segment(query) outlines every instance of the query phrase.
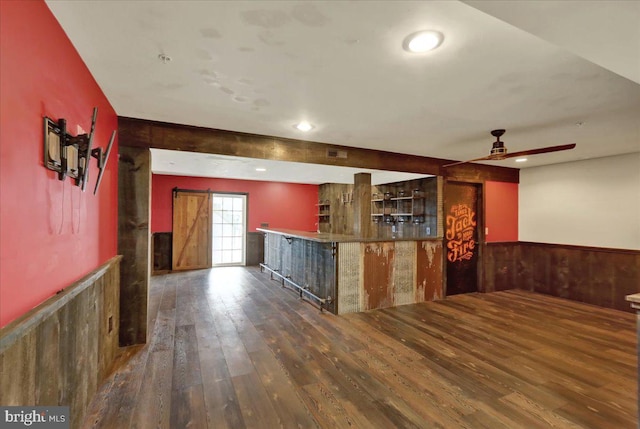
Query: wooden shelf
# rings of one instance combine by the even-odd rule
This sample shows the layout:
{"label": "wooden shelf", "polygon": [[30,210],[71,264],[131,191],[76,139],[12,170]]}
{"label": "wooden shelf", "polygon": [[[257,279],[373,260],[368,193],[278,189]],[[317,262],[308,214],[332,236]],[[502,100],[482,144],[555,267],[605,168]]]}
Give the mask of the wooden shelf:
{"label": "wooden shelf", "polygon": [[393,222],[398,222],[403,221],[399,218],[408,218],[409,222],[414,221],[417,223],[424,223],[424,210],[423,203],[417,204],[413,201],[424,201],[425,197],[422,195],[419,196],[409,195],[407,196],[392,197],[387,199],[381,198],[375,198],[371,199],[371,218],[378,222],[378,218],[383,218],[386,223],[388,218]]}
{"label": "wooden shelf", "polygon": [[[315,215],[318,220],[318,227],[320,224],[325,225],[330,224],[331,216],[331,204],[328,202],[319,202],[315,204],[319,211]],[[327,199],[322,201],[328,201]]]}

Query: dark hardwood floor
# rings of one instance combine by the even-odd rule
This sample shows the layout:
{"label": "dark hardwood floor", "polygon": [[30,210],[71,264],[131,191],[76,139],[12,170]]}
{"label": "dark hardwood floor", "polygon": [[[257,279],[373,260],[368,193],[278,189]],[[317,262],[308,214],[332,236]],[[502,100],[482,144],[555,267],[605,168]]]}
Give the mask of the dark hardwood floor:
{"label": "dark hardwood floor", "polygon": [[394,428],[398,427],[487,428],[636,428],[637,378],[635,315],[522,291],[459,295],[444,300],[342,316],[321,313],[254,267],[233,267],[153,276],[150,299],[150,336],[148,345],[125,349],[121,364],[98,393],[88,411],[83,427],[114,428],[308,428]]}

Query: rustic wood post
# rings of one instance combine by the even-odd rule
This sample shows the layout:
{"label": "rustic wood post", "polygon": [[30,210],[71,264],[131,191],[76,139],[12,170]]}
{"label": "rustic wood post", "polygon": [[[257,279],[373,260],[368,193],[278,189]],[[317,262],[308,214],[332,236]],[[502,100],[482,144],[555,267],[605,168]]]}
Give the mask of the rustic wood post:
{"label": "rustic wood post", "polygon": [[359,173],[354,175],[353,204],[354,222],[354,226],[353,230],[355,235],[359,237],[366,238],[371,237],[371,174],[367,173]]}
{"label": "rustic wood post", "polygon": [[147,310],[150,273],[150,194],[151,178],[150,149],[124,146],[121,141],[120,148],[118,190],[118,252],[123,255],[120,274],[120,346],[145,343],[147,339]]}

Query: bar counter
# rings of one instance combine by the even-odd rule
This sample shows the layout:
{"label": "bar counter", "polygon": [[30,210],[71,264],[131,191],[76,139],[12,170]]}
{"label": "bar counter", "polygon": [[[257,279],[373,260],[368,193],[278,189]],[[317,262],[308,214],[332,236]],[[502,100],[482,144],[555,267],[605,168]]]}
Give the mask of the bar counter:
{"label": "bar counter", "polygon": [[388,236],[371,237],[365,238],[349,235],[296,230],[275,228],[257,228],[257,230],[266,233],[278,234],[283,236],[325,243],[336,242],[374,242],[383,240],[384,241],[405,241],[428,240],[436,240],[436,237],[404,237],[399,234]]}
{"label": "bar counter", "polygon": [[282,281],[283,286],[295,286],[301,296],[336,314],[341,314],[434,300],[443,298],[443,238],[379,237],[367,238],[345,235],[281,229],[258,228],[265,236],[265,258],[262,267]]}

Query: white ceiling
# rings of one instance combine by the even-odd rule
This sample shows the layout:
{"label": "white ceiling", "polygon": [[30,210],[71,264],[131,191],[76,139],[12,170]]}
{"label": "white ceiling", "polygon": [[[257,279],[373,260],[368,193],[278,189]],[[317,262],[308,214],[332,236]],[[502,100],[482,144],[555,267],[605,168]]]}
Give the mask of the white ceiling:
{"label": "white ceiling", "polygon": [[464,0],[467,4],[556,45],[633,81],[640,84],[640,1],[635,0],[615,1],[540,1]]}
{"label": "white ceiling", "polygon": [[[361,173],[371,173],[371,181],[373,185],[393,183],[422,178],[430,176],[411,173],[311,164],[229,156],[157,149],[151,149],[153,172],[157,174],[185,174],[180,170],[181,166],[189,166],[188,175],[202,177],[222,177],[230,179],[245,179],[280,182],[314,184],[335,183],[354,184],[354,174]],[[266,171],[256,171],[257,167]]]}
{"label": "white ceiling", "polygon": [[[517,167],[529,167],[640,151],[640,1],[417,1],[413,2],[355,1],[298,2],[288,1],[46,1],[110,101],[117,115],[450,159],[472,159],[487,154],[493,140],[488,131],[499,127],[508,129],[503,139],[510,151],[577,142],[576,150],[535,156]],[[436,29],[445,35],[444,43],[435,51],[418,55],[405,52],[401,46],[405,35],[423,29]],[[292,125],[304,118],[316,126],[310,133],[300,133]],[[173,58],[165,65],[157,57],[162,53]],[[511,159],[498,165],[516,166]]]}

